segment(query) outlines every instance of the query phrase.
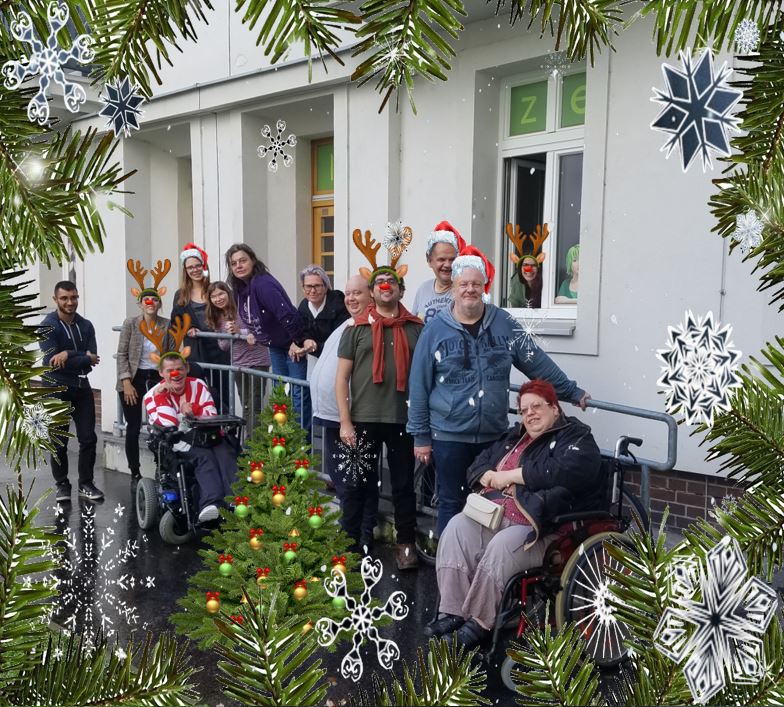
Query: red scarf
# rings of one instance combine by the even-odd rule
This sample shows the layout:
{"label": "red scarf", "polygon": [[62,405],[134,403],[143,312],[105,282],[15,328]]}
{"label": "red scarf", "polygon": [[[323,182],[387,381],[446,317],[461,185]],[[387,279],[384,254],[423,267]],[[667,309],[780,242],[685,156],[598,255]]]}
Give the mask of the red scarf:
{"label": "red scarf", "polygon": [[372,333],[372,343],[374,355],[373,362],[373,382],[377,384],[383,383],[385,363],[384,348],[384,328],[393,328],[394,355],[396,371],[396,390],[402,392],[406,390],[411,359],[408,339],[404,330],[405,323],[411,322],[423,327],[422,320],[408,311],[400,302],[398,317],[388,318],[380,316],[374,305],[369,305],[365,312],[354,319],[354,324],[358,326],[370,324]]}

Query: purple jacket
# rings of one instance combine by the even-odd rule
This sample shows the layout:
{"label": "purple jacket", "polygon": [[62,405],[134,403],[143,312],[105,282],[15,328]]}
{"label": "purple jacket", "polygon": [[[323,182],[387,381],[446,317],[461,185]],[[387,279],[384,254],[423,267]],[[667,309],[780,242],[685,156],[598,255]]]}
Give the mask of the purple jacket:
{"label": "purple jacket", "polygon": [[284,349],[288,349],[293,340],[300,347],[305,339],[303,322],[300,315],[280,283],[269,273],[253,276],[249,285],[239,284],[235,290],[235,298],[239,312],[248,325],[249,329],[256,337],[258,342],[267,346]]}

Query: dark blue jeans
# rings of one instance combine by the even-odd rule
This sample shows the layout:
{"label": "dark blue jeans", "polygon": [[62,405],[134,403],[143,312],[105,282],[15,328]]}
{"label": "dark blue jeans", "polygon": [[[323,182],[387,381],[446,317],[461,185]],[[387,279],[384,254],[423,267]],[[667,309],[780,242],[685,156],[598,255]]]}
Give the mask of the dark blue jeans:
{"label": "dark blue jeans", "polygon": [[477,456],[494,442],[472,443],[432,440],[432,451],[435,468],[438,488],[438,503],[437,534],[440,536],[451,518],[461,512],[470,491],[466,483],[466,472]]}
{"label": "dark blue jeans", "polygon": [[[269,346],[272,374],[281,375],[303,380],[307,380],[307,362],[304,358],[299,361],[292,360],[288,354],[288,350]],[[305,430],[309,442],[311,438],[311,403],[309,390],[307,387],[303,388],[297,385],[291,385],[291,393],[294,409],[299,419],[299,423]]]}

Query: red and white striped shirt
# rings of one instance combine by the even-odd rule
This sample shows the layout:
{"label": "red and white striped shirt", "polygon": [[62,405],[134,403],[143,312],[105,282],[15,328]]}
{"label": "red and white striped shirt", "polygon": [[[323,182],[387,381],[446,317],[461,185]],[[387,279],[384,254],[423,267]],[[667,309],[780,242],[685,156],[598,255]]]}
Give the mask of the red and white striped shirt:
{"label": "red and white striped shirt", "polygon": [[180,400],[184,394],[186,401],[191,404],[193,416],[197,418],[216,416],[217,410],[212,396],[206,384],[200,379],[187,377],[184,392],[180,395],[175,395],[164,389],[162,384],[158,384],[146,393],[143,400],[150,424],[166,427],[178,426],[180,418]]}

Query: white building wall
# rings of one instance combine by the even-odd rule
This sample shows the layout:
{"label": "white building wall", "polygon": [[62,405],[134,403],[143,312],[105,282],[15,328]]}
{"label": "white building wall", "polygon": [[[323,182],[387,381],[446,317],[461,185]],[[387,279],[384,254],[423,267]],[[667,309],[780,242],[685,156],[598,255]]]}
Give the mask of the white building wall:
{"label": "white building wall", "polygon": [[[335,277],[338,288],[365,261],[350,242],[353,228],[370,229],[379,241],[386,221],[400,218],[414,229],[414,241],[403,261],[408,264],[409,304],[418,283],[431,275],[424,262],[423,245],[435,222],[448,218],[468,239],[498,258],[501,250],[500,177],[501,83],[504,77],[538,65],[552,45],[494,18],[469,24],[461,37],[448,83],[416,81],[416,116],[401,95],[401,111],[376,112],[381,99],[369,86],[359,89],[346,82],[353,65],[314,71],[314,82],[308,85],[306,65],[297,64],[253,74],[251,70],[265,65],[224,7],[212,14],[210,27],[165,76],[164,95],[149,106],[144,128],[187,120],[191,145],[192,192],[182,177],[183,162],[171,164],[143,148],[144,132],[125,142],[124,166],[141,170],[129,186],[137,192],[125,200],[135,219],[122,219],[108,211],[109,240],[100,270],[121,273],[129,244],[150,248],[149,256],[175,258],[184,235],[183,195],[192,194],[192,238],[210,252],[213,278],[226,275],[221,256],[230,243],[243,239],[253,246],[298,302],[297,270],[310,261],[309,140],[333,133],[335,146]],[[666,342],[667,327],[681,322],[687,308],[701,315],[711,310],[733,325],[735,346],[753,355],[774,333],[778,318],[755,288],[758,280],[736,254],[727,259],[726,246],[710,229],[715,225],[707,206],[715,173],[703,174],[698,165],[683,175],[676,154],[668,162],[658,150],[665,138],[648,127],[660,108],[650,101],[652,86],[662,86],[661,62],[651,42],[651,23],[640,22],[615,40],[616,53],[604,52],[589,69],[581,224],[582,272],[577,328],[572,337],[547,337],[546,346],[557,363],[596,398],[663,411],[663,397],[655,383],[661,370],[654,353]],[[591,411],[583,416],[594,428],[602,446],[610,446],[618,434],[639,434],[645,438],[644,457],[665,458],[664,433],[661,425]],[[283,117],[300,139],[294,167],[270,175],[255,153],[261,125]],[[680,428],[678,468],[706,473],[716,470],[687,428]],[[83,308],[95,322],[104,354],[116,343],[104,332],[120,319],[116,310],[106,315]],[[128,303],[127,282],[113,275],[117,301]],[[114,383],[104,367],[95,381],[105,393]],[[110,415],[104,411],[103,427],[111,429]]]}

